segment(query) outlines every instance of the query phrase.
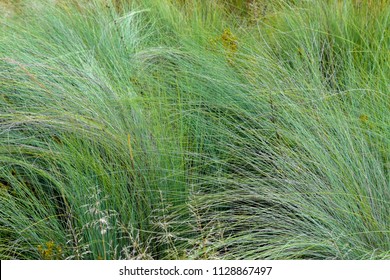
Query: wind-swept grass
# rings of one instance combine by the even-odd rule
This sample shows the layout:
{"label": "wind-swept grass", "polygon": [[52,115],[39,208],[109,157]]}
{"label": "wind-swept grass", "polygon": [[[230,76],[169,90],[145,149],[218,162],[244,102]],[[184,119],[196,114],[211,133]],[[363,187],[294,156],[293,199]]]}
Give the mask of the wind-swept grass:
{"label": "wind-swept grass", "polygon": [[25,0],[13,15],[2,20],[0,43],[0,256],[4,259],[34,259],[38,258],[81,259],[155,258],[160,259],[195,258],[212,259],[386,259],[390,258],[389,109],[389,6],[383,1],[374,6],[370,1],[314,1],[310,3],[295,1],[58,1],[49,5],[42,1]]}

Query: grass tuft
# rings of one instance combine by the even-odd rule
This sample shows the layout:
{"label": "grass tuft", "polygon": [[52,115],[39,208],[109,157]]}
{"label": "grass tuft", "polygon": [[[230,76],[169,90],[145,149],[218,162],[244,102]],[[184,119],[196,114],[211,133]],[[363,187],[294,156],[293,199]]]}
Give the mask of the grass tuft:
{"label": "grass tuft", "polygon": [[0,1],[0,11],[5,11],[0,23],[0,259],[390,259],[390,163],[389,32],[390,8],[386,1],[194,1],[109,0],[79,1],[20,0],[15,2]]}

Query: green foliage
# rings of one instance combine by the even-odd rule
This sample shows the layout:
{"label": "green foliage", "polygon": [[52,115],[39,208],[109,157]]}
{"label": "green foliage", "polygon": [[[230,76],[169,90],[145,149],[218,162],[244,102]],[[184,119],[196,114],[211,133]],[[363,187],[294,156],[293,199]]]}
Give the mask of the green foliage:
{"label": "green foliage", "polygon": [[390,259],[390,126],[388,86],[389,74],[389,23],[390,7],[383,1],[308,1],[156,1],[148,0],[40,1],[20,0],[10,16],[1,19],[0,56],[0,259]]}

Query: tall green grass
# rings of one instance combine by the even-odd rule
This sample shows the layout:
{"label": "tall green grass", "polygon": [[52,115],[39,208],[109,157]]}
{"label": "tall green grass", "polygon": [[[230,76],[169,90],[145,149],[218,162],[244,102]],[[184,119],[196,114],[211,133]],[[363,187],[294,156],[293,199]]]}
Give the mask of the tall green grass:
{"label": "tall green grass", "polygon": [[389,111],[389,5],[384,1],[373,4],[369,1],[143,1],[50,1],[21,1],[14,15],[2,18],[0,42],[0,253],[1,259],[180,259],[390,259]]}

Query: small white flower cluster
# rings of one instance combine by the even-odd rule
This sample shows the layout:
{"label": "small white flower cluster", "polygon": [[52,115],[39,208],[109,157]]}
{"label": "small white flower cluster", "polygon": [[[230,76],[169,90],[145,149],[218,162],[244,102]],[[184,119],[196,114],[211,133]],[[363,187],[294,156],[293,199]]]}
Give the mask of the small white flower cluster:
{"label": "small white flower cluster", "polygon": [[117,216],[117,212],[113,210],[107,209],[102,209],[104,202],[109,198],[105,197],[101,198],[101,190],[96,185],[93,189],[89,198],[93,202],[90,204],[86,204],[81,207],[87,208],[85,212],[86,215],[92,215],[93,217],[90,222],[84,225],[85,228],[96,228],[100,231],[101,235],[105,234],[112,228],[110,221],[113,217]]}

